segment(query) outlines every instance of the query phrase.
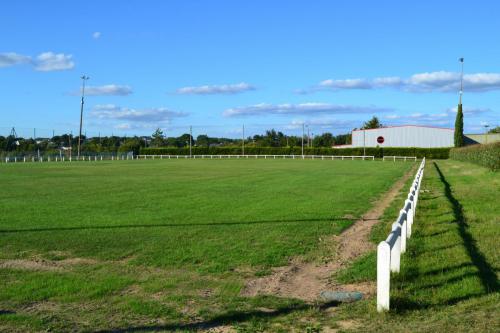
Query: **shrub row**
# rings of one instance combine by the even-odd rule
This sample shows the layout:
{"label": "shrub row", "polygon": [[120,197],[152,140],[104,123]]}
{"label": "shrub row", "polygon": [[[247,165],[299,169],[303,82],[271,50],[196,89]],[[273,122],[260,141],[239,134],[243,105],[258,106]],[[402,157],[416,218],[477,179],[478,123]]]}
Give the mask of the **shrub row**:
{"label": "shrub row", "polygon": [[[415,156],[419,158],[442,159],[448,159],[450,148],[394,148],[366,147],[366,156],[374,156],[378,158],[385,156]],[[301,147],[245,147],[245,154],[252,155],[301,155]],[[304,154],[307,155],[363,156],[363,148],[348,148],[338,149],[322,147],[316,148],[304,148]],[[197,155],[238,155],[242,153],[241,147],[192,147],[192,154]],[[141,148],[140,154],[145,155],[189,155],[189,147],[179,148],[169,147],[163,148]]]}
{"label": "shrub row", "polygon": [[450,158],[456,160],[471,162],[488,168],[494,171],[498,171],[500,168],[500,142],[495,142],[497,143],[476,145],[465,147],[459,148],[455,148],[451,149],[450,154]]}

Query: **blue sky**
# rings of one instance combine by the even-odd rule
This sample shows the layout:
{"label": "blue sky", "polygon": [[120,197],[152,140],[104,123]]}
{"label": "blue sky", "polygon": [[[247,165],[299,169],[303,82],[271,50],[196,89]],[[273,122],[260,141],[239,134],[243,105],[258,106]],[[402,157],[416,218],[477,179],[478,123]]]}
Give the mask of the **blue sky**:
{"label": "blue sky", "polygon": [[81,74],[89,76],[84,118],[84,129],[88,135],[150,134],[159,126],[169,135],[179,135],[193,125],[193,134],[239,137],[244,123],[248,136],[272,127],[290,134],[299,133],[304,122],[314,134],[329,131],[335,134],[348,132],[376,114],[385,125],[412,124],[453,127],[459,84],[459,57],[465,57],[465,85],[463,98],[466,132],[484,132],[484,124],[499,126],[500,102],[500,1],[325,1],[120,1],[19,1],[3,2],[0,14],[0,134],[6,135],[14,125],[19,135],[31,136],[35,126],[39,136],[78,130]]}

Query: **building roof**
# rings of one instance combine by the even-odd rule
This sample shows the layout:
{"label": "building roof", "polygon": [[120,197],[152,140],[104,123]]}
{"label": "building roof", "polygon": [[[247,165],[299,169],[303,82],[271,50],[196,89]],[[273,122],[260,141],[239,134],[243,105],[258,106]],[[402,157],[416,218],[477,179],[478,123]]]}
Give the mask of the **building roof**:
{"label": "building roof", "polygon": [[454,131],[455,130],[451,128],[447,128],[432,126],[414,125],[398,125],[394,126],[386,126],[378,128],[368,129],[356,129],[352,131],[361,131],[378,130],[388,128],[409,127],[413,127],[428,128],[440,129],[445,130],[450,130]]}

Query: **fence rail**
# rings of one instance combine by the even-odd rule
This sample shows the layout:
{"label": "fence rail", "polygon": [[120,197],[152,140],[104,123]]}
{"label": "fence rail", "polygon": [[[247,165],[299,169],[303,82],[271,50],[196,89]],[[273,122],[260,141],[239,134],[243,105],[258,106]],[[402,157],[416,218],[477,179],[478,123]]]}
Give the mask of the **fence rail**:
{"label": "fence rail", "polygon": [[190,155],[137,155],[137,158],[144,159],[177,159],[181,158],[204,159],[227,159],[231,158],[242,159],[259,159],[257,158],[264,159],[319,159],[324,160],[326,159],[331,160],[338,159],[345,160],[343,159],[350,160],[358,159],[367,160],[373,160],[376,158],[373,156],[343,156],[321,155]]}
{"label": "fence rail", "polygon": [[405,201],[403,209],[401,209],[397,219],[392,225],[392,230],[386,240],[379,243],[377,249],[377,311],[381,312],[389,310],[390,304],[390,276],[391,272],[395,273],[399,273],[400,269],[401,254],[406,252],[406,242],[411,236],[412,230],[421,184],[423,178],[425,163],[425,157],[419,167],[411,187],[407,198]]}
{"label": "fence rail", "polygon": [[405,162],[409,160],[417,161],[417,157],[413,156],[383,156],[382,158],[384,162],[387,158],[389,160],[393,160],[394,162],[398,160],[404,160]]}
{"label": "fence rail", "polygon": [[[330,155],[242,155],[224,155],[220,154],[216,155],[143,155],[134,155],[130,153],[124,154],[111,155],[107,154],[103,155],[83,155],[79,157],[75,156],[58,155],[46,156],[27,155],[21,156],[8,156],[0,159],[0,163],[15,163],[38,162],[65,162],[80,161],[126,160],[169,159],[290,159],[335,160],[375,160],[375,156],[358,156],[348,155],[344,156]],[[389,156],[389,160],[417,161],[417,157]],[[384,157],[384,162],[387,157]]]}

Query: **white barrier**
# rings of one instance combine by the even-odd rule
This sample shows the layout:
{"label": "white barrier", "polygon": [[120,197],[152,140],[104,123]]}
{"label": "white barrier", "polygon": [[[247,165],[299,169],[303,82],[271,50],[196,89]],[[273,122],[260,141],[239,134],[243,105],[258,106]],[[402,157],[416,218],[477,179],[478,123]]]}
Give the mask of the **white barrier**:
{"label": "white barrier", "polygon": [[398,273],[400,269],[401,254],[406,252],[406,242],[411,236],[421,183],[423,178],[425,163],[425,157],[421,163],[415,177],[409,192],[407,200],[405,200],[404,206],[395,222],[393,223],[391,232],[385,241],[380,242],[377,248],[377,312],[388,311],[390,307],[390,276],[391,272]]}
{"label": "white barrier", "polygon": [[356,160],[354,159],[369,160],[375,160],[375,156],[343,156],[321,155],[190,155],[192,156],[186,155],[137,155],[137,158],[146,159],[153,159],[158,158],[163,159],[164,157],[169,159],[173,158],[180,159],[178,158],[206,159],[224,159],[237,158],[235,159],[244,158],[251,158],[256,159],[260,158],[265,159],[294,159],[298,158],[305,159],[320,159],[324,160],[327,159],[331,160],[338,159],[344,160],[345,159]]}
{"label": "white barrier", "polygon": [[394,162],[398,160],[402,160],[406,162],[407,161],[412,161],[416,162],[417,161],[417,157],[413,156],[383,156],[383,161],[389,160],[393,160]]}
{"label": "white barrier", "polygon": [[[375,160],[375,156],[346,156],[318,155],[190,155],[135,155],[130,157],[131,160],[138,159],[177,159],[181,158],[188,159],[229,159],[233,158],[240,159],[250,159],[305,159],[338,160]],[[87,156],[83,155],[79,157],[74,157],[76,161],[97,161],[110,160],[114,161],[123,160],[129,160],[129,155],[105,156],[99,155]],[[382,160],[391,159],[393,160],[416,161],[417,157],[391,156],[385,156]],[[5,157],[5,159],[0,160],[1,161],[7,163],[18,162],[22,160],[24,162],[29,161],[24,157]],[[63,155],[62,159],[57,157],[53,158],[49,157],[45,158],[47,162],[56,162],[73,161],[73,157],[71,155],[67,160]],[[31,162],[43,162],[43,157],[37,157],[31,156]]]}

